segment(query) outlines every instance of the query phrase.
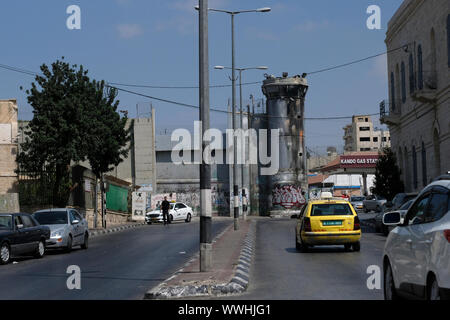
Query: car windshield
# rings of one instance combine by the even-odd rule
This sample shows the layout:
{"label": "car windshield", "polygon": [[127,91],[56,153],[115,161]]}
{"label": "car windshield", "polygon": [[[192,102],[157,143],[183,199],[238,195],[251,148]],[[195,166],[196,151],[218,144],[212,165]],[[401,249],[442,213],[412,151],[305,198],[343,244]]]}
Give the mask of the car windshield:
{"label": "car windshield", "polygon": [[411,206],[414,201],[415,200],[410,200],[408,201],[401,206],[399,210],[408,210],[410,206]]}
{"label": "car windshield", "polygon": [[353,214],[348,204],[343,204],[331,203],[329,204],[321,204],[313,205],[312,208],[311,212],[311,216],[327,216],[346,215],[353,215]]}
{"label": "car windshield", "polygon": [[40,212],[36,213],[33,215],[36,220],[42,225],[49,225],[66,224],[68,223],[68,219],[67,212],[63,211],[57,211],[53,212]]}
{"label": "car windshield", "polygon": [[366,198],[362,197],[351,197],[351,200],[349,201],[354,202],[360,202],[364,200]]}
{"label": "car windshield", "polygon": [[12,216],[10,215],[1,215],[0,218],[0,230],[11,230],[12,228]]}

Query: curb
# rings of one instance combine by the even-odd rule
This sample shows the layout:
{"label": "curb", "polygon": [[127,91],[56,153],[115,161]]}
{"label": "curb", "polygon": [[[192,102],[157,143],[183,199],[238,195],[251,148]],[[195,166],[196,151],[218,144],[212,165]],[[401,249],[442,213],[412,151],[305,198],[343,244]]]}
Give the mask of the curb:
{"label": "curb", "polygon": [[[255,236],[256,230],[256,222],[252,220],[248,232],[244,239],[244,245],[241,251],[233,277],[229,283],[211,285],[207,284],[166,287],[166,283],[172,279],[198,258],[199,254],[198,252],[185,266],[159,285],[149,291],[144,295],[144,299],[149,300],[183,298],[194,297],[217,296],[235,295],[245,292],[248,287],[250,276],[250,271],[254,253]],[[227,232],[232,225],[227,228],[212,241],[215,242]]]}
{"label": "curb", "polygon": [[101,230],[90,231],[89,234],[89,235],[91,238],[106,234],[113,233],[121,231],[132,228],[135,228],[146,225],[146,223],[134,223],[136,224],[132,224],[115,227],[107,229]]}

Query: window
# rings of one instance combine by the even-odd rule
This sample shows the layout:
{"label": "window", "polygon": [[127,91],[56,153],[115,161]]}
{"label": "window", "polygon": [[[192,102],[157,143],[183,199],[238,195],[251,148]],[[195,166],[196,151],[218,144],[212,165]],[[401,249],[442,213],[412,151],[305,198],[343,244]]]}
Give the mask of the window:
{"label": "window", "polygon": [[378,137],[374,137],[373,140],[373,142],[378,142]]}
{"label": "window", "polygon": [[413,54],[411,53],[409,57],[409,88],[410,94],[413,94],[415,89],[415,82],[414,67]]}
{"label": "window", "polygon": [[413,170],[413,184],[415,189],[417,189],[418,185],[418,180],[417,163],[417,158],[416,149],[414,145],[412,148],[412,152]]}
{"label": "window", "polygon": [[405,65],[403,61],[401,64],[401,86],[402,102],[405,103],[406,101],[406,76]]}
{"label": "window", "polygon": [[326,216],[353,215],[353,214],[348,204],[319,204],[317,205],[313,205],[311,211],[311,216]]}
{"label": "window", "polygon": [[362,152],[367,151],[371,151],[371,149],[369,148],[360,148],[360,151],[364,151]]}
{"label": "window", "polygon": [[424,142],[422,142],[421,161],[422,159],[422,183],[424,187],[427,185],[427,161],[426,150]]}
{"label": "window", "polygon": [[17,229],[18,224],[19,225],[23,225],[23,224],[22,220],[20,216],[15,216],[14,218],[14,222]]}
{"label": "window", "polygon": [[31,218],[29,216],[23,215],[21,216],[24,227],[25,228],[31,228],[35,227],[35,225]]}
{"label": "window", "polygon": [[70,210],[69,214],[70,218],[70,222],[72,225],[73,221],[77,220],[75,214],[76,213],[72,210]]}
{"label": "window", "polygon": [[368,118],[365,118],[365,122],[368,122]]}
{"label": "window", "polygon": [[418,87],[421,91],[423,88],[423,57],[422,48],[420,44],[418,47],[418,57],[417,55],[418,63]]}
{"label": "window", "polygon": [[435,193],[432,196],[428,207],[426,221],[429,222],[434,222],[439,220],[447,213],[449,197],[447,194]]}
{"label": "window", "polygon": [[370,127],[360,127],[359,130],[362,131],[370,131]]}
{"label": "window", "polygon": [[393,111],[394,111],[396,107],[395,102],[395,81],[394,74],[395,73],[391,72],[391,81],[390,79],[391,85],[391,106]]}
{"label": "window", "polygon": [[370,137],[361,137],[360,140],[360,142],[370,142]]}
{"label": "window", "polygon": [[67,212],[65,211],[53,211],[55,212],[48,211],[44,211],[42,212],[38,212],[33,215],[36,220],[42,225],[51,225],[66,224],[68,223]]}
{"label": "window", "polygon": [[384,142],[388,141],[387,140],[387,137],[383,137],[382,140]]}
{"label": "window", "polygon": [[12,226],[12,216],[10,215],[0,215],[0,230],[11,230]]}
{"label": "window", "polygon": [[430,199],[430,194],[427,195],[423,197],[412,206],[408,212],[406,217],[405,218],[405,225],[409,225],[420,224],[425,222],[425,214],[429,199]]}

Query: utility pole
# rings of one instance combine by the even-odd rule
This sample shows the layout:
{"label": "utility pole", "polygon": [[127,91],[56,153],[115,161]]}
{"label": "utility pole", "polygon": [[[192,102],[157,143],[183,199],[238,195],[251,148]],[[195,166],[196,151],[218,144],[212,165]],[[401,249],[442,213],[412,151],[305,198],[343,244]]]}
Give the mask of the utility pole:
{"label": "utility pole", "polygon": [[241,138],[241,159],[243,160],[241,165],[241,174],[242,196],[242,216],[245,221],[246,217],[246,212],[244,212],[244,197],[246,197],[245,185],[244,182],[245,152],[246,148],[245,147],[244,130],[243,121],[243,107],[242,86],[242,73],[243,69],[239,69],[239,76],[240,98],[240,116]]}
{"label": "utility pole", "polygon": [[200,119],[202,126],[202,133],[201,137],[202,147],[202,154],[200,168],[200,202],[201,206],[200,211],[200,272],[207,272],[211,270],[212,266],[212,242],[211,227],[212,221],[211,198],[211,169],[209,163],[204,160],[209,160],[210,154],[207,155],[208,159],[204,158],[204,151],[206,147],[206,143],[203,139],[205,131],[209,129],[210,124],[209,87],[209,68],[208,45],[208,0],[199,0],[199,83]]}
{"label": "utility pole", "polygon": [[239,214],[239,195],[237,179],[238,175],[237,160],[237,140],[234,134],[236,129],[236,117],[235,113],[236,101],[236,93],[235,62],[235,47],[234,24],[234,14],[231,14],[231,22],[232,44],[232,117],[233,139],[234,160],[233,167],[233,178],[234,212],[234,230],[239,230],[239,220],[238,222]]}

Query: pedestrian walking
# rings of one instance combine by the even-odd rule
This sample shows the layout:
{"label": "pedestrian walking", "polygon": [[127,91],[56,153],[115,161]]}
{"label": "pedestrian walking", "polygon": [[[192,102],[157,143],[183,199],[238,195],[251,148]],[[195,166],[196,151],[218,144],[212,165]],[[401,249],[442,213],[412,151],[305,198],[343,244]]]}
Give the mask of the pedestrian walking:
{"label": "pedestrian walking", "polygon": [[170,204],[167,200],[167,198],[165,195],[164,199],[161,204],[161,209],[163,213],[163,219],[164,225],[170,223],[170,218],[169,214]]}

